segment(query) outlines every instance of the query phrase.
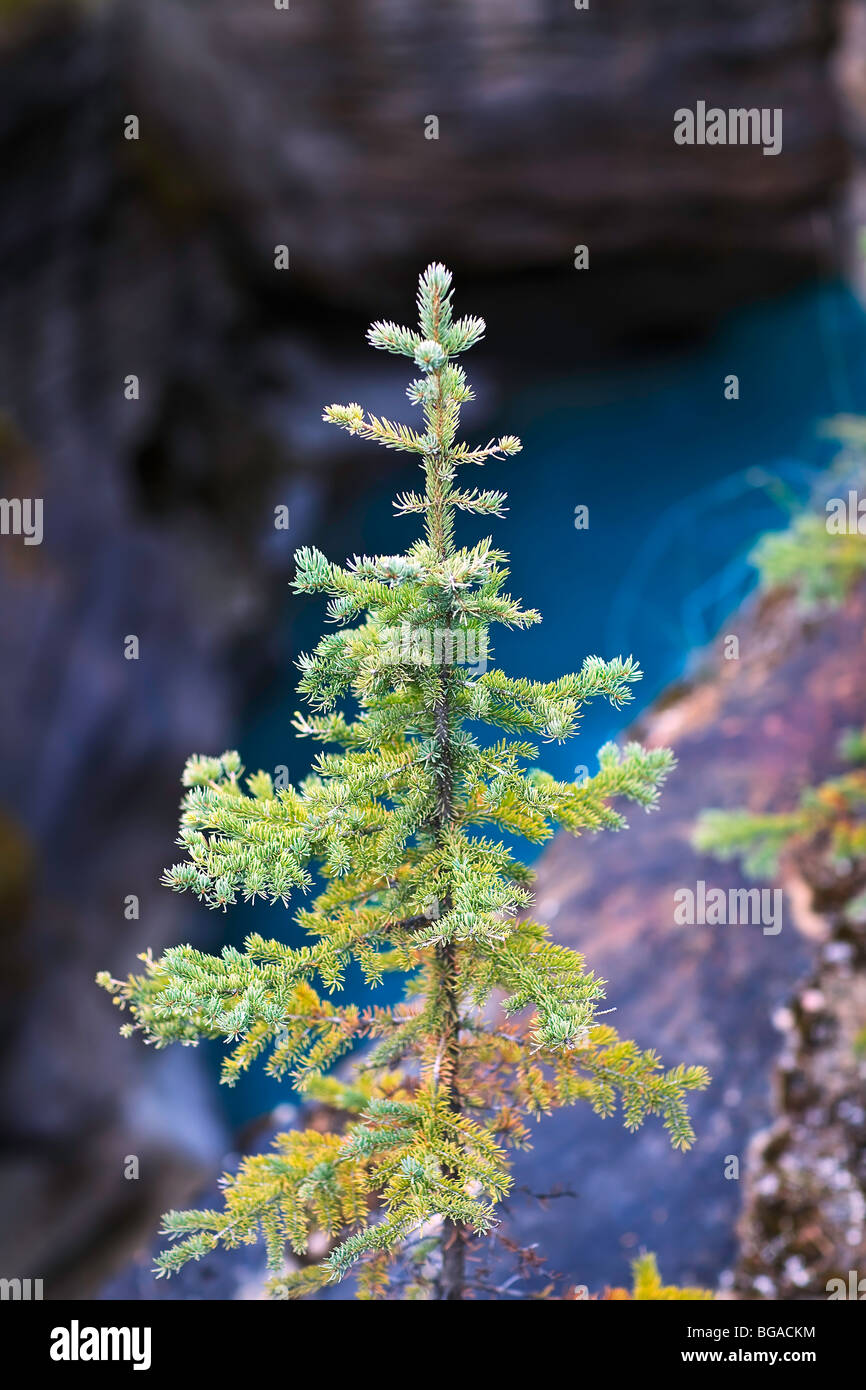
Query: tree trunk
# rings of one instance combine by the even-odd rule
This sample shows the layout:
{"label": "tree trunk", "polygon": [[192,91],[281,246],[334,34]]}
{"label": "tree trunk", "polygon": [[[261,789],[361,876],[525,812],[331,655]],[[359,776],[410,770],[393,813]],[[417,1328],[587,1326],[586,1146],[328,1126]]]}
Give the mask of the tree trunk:
{"label": "tree trunk", "polygon": [[465,1285],[465,1254],[466,1228],[461,1224],[447,1222],[443,1233],[442,1246],[442,1266],[439,1296],[441,1300],[454,1301],[462,1301]]}
{"label": "tree trunk", "polygon": [[[443,1061],[447,1069],[449,1105],[455,1114],[462,1112],[457,1080],[457,1068],[459,1060],[459,1004],[456,985],[456,948],[450,943],[439,948],[437,952],[442,974],[442,991],[446,1006],[446,1025],[443,1037]],[[465,1283],[466,1228],[463,1224],[446,1221],[441,1242],[442,1264],[438,1298],[449,1301],[457,1301],[463,1298]],[[453,1178],[455,1173],[451,1172],[445,1175]]]}
{"label": "tree trunk", "polygon": [[[458,1067],[460,1056],[460,1021],[457,949],[453,943],[447,942],[436,949],[444,1024],[440,1044],[440,1055],[449,1106],[456,1115],[462,1112],[458,1084]],[[435,740],[439,756],[438,781],[438,805],[435,823],[438,834],[448,827],[452,819],[454,790],[450,721],[450,675],[446,664],[439,670],[439,694],[434,708]],[[444,561],[454,549],[448,525],[438,467],[444,453],[441,416],[429,419],[437,440],[432,464],[427,471],[427,496],[431,503],[428,515],[428,538]],[[438,1284],[438,1296],[441,1300],[462,1301],[465,1287],[465,1261],[466,1229],[463,1224],[445,1221],[441,1243],[442,1268]],[[438,904],[440,915],[445,915],[451,908],[450,897]],[[446,628],[451,629],[452,621],[450,611],[445,618]],[[457,1174],[446,1169],[445,1176],[453,1179]]]}

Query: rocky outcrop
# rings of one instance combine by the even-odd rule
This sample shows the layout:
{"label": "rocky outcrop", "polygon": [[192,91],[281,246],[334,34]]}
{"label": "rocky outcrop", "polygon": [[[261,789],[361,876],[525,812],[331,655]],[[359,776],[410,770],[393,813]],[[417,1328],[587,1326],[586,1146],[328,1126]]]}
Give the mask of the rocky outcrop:
{"label": "rocky outcrop", "polygon": [[[862,724],[862,692],[866,685],[866,591],[862,587],[836,612],[804,616],[792,598],[775,594],[731,620],[725,632],[739,636],[740,660],[715,659],[705,673],[669,695],[637,731],[647,743],[672,745],[678,760],[656,813],[632,819],[628,832],[576,843],[559,837],[539,864],[538,913],[607,980],[613,1021],[621,1033],[658,1050],[666,1062],[705,1063],[713,1083],[693,1104],[698,1143],[687,1155],[672,1154],[659,1127],[651,1121],[633,1137],[614,1119],[603,1121],[574,1109],[540,1123],[531,1153],[517,1162],[517,1181],[538,1193],[563,1183],[578,1193],[543,1210],[530,1201],[515,1206],[511,1222],[521,1243],[537,1241],[554,1266],[590,1288],[625,1282],[627,1256],[641,1246],[654,1250],[672,1283],[730,1287],[737,1250],[735,1231],[746,1181],[760,1183],[765,1166],[748,1146],[777,1117],[770,1077],[784,1045],[773,1020],[815,964],[818,942],[795,885],[788,883],[780,934],[765,934],[761,926],[676,926],[673,893],[701,881],[724,890],[747,885],[738,866],[698,856],[689,842],[698,814],[707,807],[781,809],[795,805],[801,789],[841,770],[836,749],[841,731]],[[842,1013],[833,1050],[823,1047],[803,1079],[797,1106],[835,1116],[819,1150],[851,1168],[861,1118],[852,1096],[858,1083],[853,1055],[832,1085],[825,1084],[835,1058],[849,1049],[859,997],[853,990]],[[851,964],[834,957],[824,967],[818,990],[839,1001],[853,976]],[[823,1267],[814,1266],[801,1296],[824,1297]],[[810,1038],[819,1024],[823,1008],[799,1019]],[[739,1160],[740,1180],[726,1176],[731,1155]],[[844,1261],[844,1249],[837,1244],[826,1261]],[[841,1238],[841,1207],[832,1234]]]}
{"label": "rocky outcrop", "polygon": [[[153,1],[127,10],[130,92],[154,148],[173,166],[165,176],[232,223],[237,251],[267,279],[274,243],[294,249],[298,275],[323,294],[370,303],[370,286],[402,285],[428,249],[467,272],[570,267],[574,243],[589,244],[596,266],[638,254],[668,265],[665,278],[643,276],[654,319],[683,310],[689,290],[717,306],[761,283],[762,291],[816,258],[813,212],[827,206],[847,163],[826,63],[835,35],[835,7],[813,0],[755,5],[743,0],[723,6],[674,0],[650,11],[638,0],[576,8],[533,0],[470,0],[420,13],[402,4],[357,3],[334,12],[308,5],[279,10],[220,0],[201,6]],[[673,143],[673,111],[701,99],[721,108],[782,108],[785,122],[782,154],[764,158],[756,148],[684,148]],[[685,261],[693,256],[701,269],[695,282]],[[724,285],[705,273],[715,263]]]}
{"label": "rocky outcrop", "polygon": [[[866,935],[863,924],[833,911],[821,913],[826,935],[813,971],[775,1018],[784,1044],[774,1074],[774,1122],[751,1141],[746,1167],[745,1202],[739,1225],[740,1250],[733,1287],[739,1297],[789,1300],[825,1297],[863,1299],[866,1289],[866,1215]],[[799,886],[820,906],[821,894],[807,878],[799,878]]]}

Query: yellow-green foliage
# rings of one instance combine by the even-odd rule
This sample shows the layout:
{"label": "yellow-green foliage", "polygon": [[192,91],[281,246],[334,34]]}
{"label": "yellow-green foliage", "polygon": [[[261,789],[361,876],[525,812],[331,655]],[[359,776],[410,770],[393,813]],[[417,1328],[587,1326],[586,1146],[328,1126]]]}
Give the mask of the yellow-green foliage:
{"label": "yellow-green foliage", "polygon": [[853,582],[866,571],[866,538],[856,533],[836,535],[828,533],[825,517],[808,514],[796,518],[786,531],[766,534],[754,550],[752,559],[759,571],[763,588],[793,587],[805,603],[813,604],[823,601],[838,602],[842,600]]}
{"label": "yellow-green foliage", "polygon": [[661,1301],[678,1301],[713,1300],[715,1296],[712,1291],[696,1287],[666,1286],[662,1284],[655,1255],[647,1252],[642,1252],[632,1263],[632,1273],[633,1281],[631,1293],[623,1289],[610,1289],[605,1296],[607,1300]]}
{"label": "yellow-green foliage", "polygon": [[836,498],[847,505],[848,490],[861,491],[866,480],[866,419],[843,415],[829,422],[824,433],[840,442],[843,447],[834,467],[824,475],[815,502],[817,510],[797,513],[786,530],[764,534],[749,558],[758,570],[762,589],[792,588],[806,607],[842,601],[852,585],[866,572],[866,535],[858,529],[839,530],[834,524],[830,499]]}
{"label": "yellow-green foliage", "polygon": [[[826,863],[840,872],[866,857],[866,769],[857,768],[802,791],[797,805],[788,812],[754,813],[746,809],[705,811],[699,819],[694,836],[695,848],[724,860],[740,858],[747,873],[756,877],[775,877],[781,856],[820,845]],[[786,531],[764,535],[752,555],[764,588],[791,587],[807,605],[841,602],[852,586],[866,571],[866,536],[857,528],[840,530],[827,523],[833,501],[825,499],[823,511],[798,514]],[[857,498],[866,478],[866,419],[844,415],[830,422],[825,433],[841,442],[843,449],[835,465],[822,480],[821,497],[846,503],[851,490]],[[839,756],[844,762],[866,764],[866,727],[848,732],[840,742]],[[858,917],[866,913],[866,894],[848,905]]]}
{"label": "yellow-green foliage", "polygon": [[[422,416],[417,428],[368,416],[358,404],[329,406],[324,418],[360,439],[411,453],[424,470],[425,490],[398,498],[399,515],[423,518],[423,532],[403,555],[353,557],[342,567],[307,547],[297,553],[296,591],[326,595],[332,629],[299,664],[308,712],[295,716],[296,733],[338,751],[321,751],[301,785],[276,790],[268,773],[245,776],[238,753],[192,757],[185,770],[180,837],[184,859],[165,873],[165,884],[223,911],[240,898],[284,903],[309,893],[317,873],[327,886],[295,914],[312,943],[300,950],[256,934],[214,956],[179,945],[124,981],[98,977],[146,1040],[158,1047],[210,1038],[227,1044],[222,1080],[230,1085],[256,1060],[307,1097],[347,1112],[340,1132],[288,1134],[225,1180],[224,1211],[170,1213],[163,1227],[173,1244],[157,1262],[164,1275],[214,1248],[266,1237],[273,1297],[300,1297],[353,1270],[361,1297],[399,1296],[461,1298],[465,1247],[497,1222],[497,1206],[511,1184],[507,1150],[528,1145],[530,1118],[582,1099],[604,1116],[619,1108],[629,1129],[660,1115],[675,1146],[687,1149],[694,1137],[685,1096],[709,1080],[703,1067],[663,1068],[657,1055],[622,1039],[595,1015],[606,991],[579,954],[555,942],[530,913],[532,875],[498,836],[517,834],[539,844],[561,827],[572,834],[626,826],[616,799],[650,810],[673,761],[668,749],[605,746],[595,775],[573,784],[533,769],[538,741],[573,737],[586,702],[598,697],[622,705],[642,673],[633,659],[587,657],[579,672],[543,683],[479,670],[452,655],[456,637],[483,651],[491,626],[525,627],[540,619],[505,592],[506,556],[487,539],[467,549],[454,544],[455,511],[501,516],[505,494],[457,486],[457,472],[518,454],[520,442],[509,435],[475,448],[456,440],[461,405],[473,395],[456,357],[484,335],[482,320],[452,318],[450,273],[434,264],[420,277],[418,331],[378,322],[368,332],[372,346],[410,358],[420,373],[407,390]],[[364,1009],[334,1000],[354,962],[373,986],[395,971],[409,981],[402,1004]],[[314,1232],[331,1244],[321,1264],[287,1275],[282,1267],[286,1246],[303,1256]],[[329,1080],[327,1069],[361,1042],[367,1046],[352,1077]],[[425,640],[406,646],[393,636],[407,629]],[[494,727],[496,741],[478,741],[478,725]]]}
{"label": "yellow-green foliage", "polygon": [[[757,877],[773,877],[777,873],[781,856],[818,845],[826,864],[841,873],[866,859],[866,768],[855,767],[842,775],[801,791],[797,807],[791,812],[753,813],[745,809],[729,811],[707,810],[699,819],[694,838],[696,848],[725,860],[740,858],[747,873]],[[850,761],[866,762],[866,730],[846,732],[840,743],[840,756]]]}

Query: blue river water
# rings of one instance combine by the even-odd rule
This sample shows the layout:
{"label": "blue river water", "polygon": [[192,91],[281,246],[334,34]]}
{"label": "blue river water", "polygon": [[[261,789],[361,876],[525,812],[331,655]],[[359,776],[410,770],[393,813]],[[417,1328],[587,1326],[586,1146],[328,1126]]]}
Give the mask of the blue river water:
{"label": "blue river water", "polygon": [[[565,745],[542,745],[542,766],[564,778],[583,765],[593,770],[598,746],[616,735],[678,675],[755,584],[747,556],[759,533],[785,526],[791,502],[803,497],[834,449],[821,434],[822,423],[837,413],[855,413],[866,404],[866,315],[848,288],[833,284],[806,288],[781,300],[733,313],[705,343],[663,358],[596,370],[566,370],[549,384],[512,395],[494,427],[523,439],[523,453],[475,473],[470,482],[508,491],[510,510],[503,521],[466,518],[461,541],[489,533],[511,556],[511,592],[542,613],[544,622],[524,633],[498,630],[493,660],[511,674],[546,680],[579,668],[585,655],[636,655],[646,673],[632,704],[619,712],[604,704],[588,708],[579,739]],[[286,678],[245,714],[235,741],[249,770],[287,765],[293,779],[305,773],[315,746],[294,737],[289,718],[297,707],[295,658],[314,645],[323,628],[323,603],[286,594]],[[318,523],[310,540],[339,562],[352,553],[394,553],[410,543],[416,519],[393,520],[392,497],[418,482],[412,467],[401,473],[399,454],[393,477]],[[288,912],[258,904],[211,918],[208,950],[227,939],[238,945],[251,928],[301,944]],[[290,1088],[254,1070],[235,1089],[222,1088],[229,1120],[240,1123],[292,1096]],[[739,399],[725,399],[725,377],[738,376]],[[349,988],[356,999],[366,998],[363,984],[353,977]],[[588,527],[574,525],[578,507],[588,507]],[[221,1049],[206,1049],[216,1067]]]}

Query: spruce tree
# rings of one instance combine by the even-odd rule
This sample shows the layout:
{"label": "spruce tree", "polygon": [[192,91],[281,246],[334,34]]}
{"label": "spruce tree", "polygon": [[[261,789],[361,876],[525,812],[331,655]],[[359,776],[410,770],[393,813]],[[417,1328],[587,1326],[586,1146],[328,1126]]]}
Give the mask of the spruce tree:
{"label": "spruce tree", "polygon": [[[359,438],[416,456],[425,488],[398,496],[397,514],[419,520],[424,532],[405,553],[333,563],[315,548],[298,550],[295,590],[327,596],[332,630],[299,663],[307,711],[293,720],[298,735],[341,750],[320,752],[301,785],[277,790],[265,771],[246,778],[237,752],[191,758],[185,770],[180,837],[185,859],[164,874],[165,884],[224,910],[241,897],[279,902],[317,890],[295,917],[313,943],[299,949],[257,934],[213,957],[186,945],[171,949],[124,982],[99,977],[148,1042],[158,1047],[215,1038],[232,1045],[222,1067],[229,1086],[256,1060],[274,1077],[289,1077],[299,1094],[345,1113],[333,1133],[314,1128],[277,1135],[271,1152],[246,1158],[224,1181],[223,1209],[168,1213],[163,1228],[171,1243],[157,1261],[163,1276],[216,1248],[265,1239],[272,1297],[299,1297],[353,1272],[360,1296],[460,1299],[472,1293],[471,1252],[497,1224],[497,1207],[511,1186],[507,1151],[529,1146],[529,1119],[581,1100],[606,1117],[620,1104],[628,1129],[658,1114],[679,1149],[694,1141],[685,1095],[709,1080],[701,1066],[663,1070],[659,1060],[598,1019],[605,988],[575,951],[554,942],[531,914],[531,875],[505,841],[517,836],[539,846],[559,827],[573,834],[625,827],[616,797],[650,810],[673,760],[668,750],[606,744],[596,774],[572,784],[535,769],[536,740],[559,741],[575,736],[585,702],[600,696],[622,706],[642,672],[632,659],[588,657],[579,672],[548,683],[512,677],[464,658],[487,650],[488,631],[497,624],[524,629],[540,618],[504,592],[506,556],[488,538],[466,549],[454,542],[455,512],[502,518],[505,494],[458,484],[459,471],[514,456],[522,446],[510,435],[477,447],[457,441],[461,406],[473,398],[458,357],[485,334],[482,319],[452,317],[451,274],[435,263],[419,278],[417,330],[377,321],[367,333],[372,347],[409,358],[419,373],[406,390],[422,419],[416,427],[369,415],[357,404],[329,406],[323,418]],[[404,1002],[372,1008],[333,1001],[353,960],[372,986],[394,971],[405,977]],[[314,1234],[327,1236],[327,1258],[286,1269],[287,1246],[305,1261]],[[353,1071],[327,1069],[362,1044]]]}

